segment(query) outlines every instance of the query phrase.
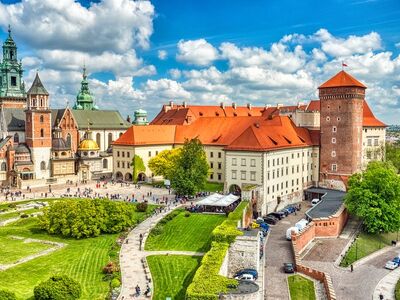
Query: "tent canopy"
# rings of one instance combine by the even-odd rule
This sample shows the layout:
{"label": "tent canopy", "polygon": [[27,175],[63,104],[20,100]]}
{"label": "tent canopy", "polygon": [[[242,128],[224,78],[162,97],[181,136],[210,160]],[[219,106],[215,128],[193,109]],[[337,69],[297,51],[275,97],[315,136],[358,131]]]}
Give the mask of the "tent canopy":
{"label": "tent canopy", "polygon": [[239,197],[232,194],[227,195],[223,195],[216,193],[214,193],[196,203],[198,205],[211,206],[222,207],[226,207],[230,205],[239,199]]}

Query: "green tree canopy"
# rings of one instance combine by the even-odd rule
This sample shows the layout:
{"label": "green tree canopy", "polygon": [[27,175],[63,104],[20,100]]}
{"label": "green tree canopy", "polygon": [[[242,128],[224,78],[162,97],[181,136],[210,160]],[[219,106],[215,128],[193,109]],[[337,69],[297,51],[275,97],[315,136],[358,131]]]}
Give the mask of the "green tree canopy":
{"label": "green tree canopy", "polygon": [[131,165],[133,168],[133,181],[136,182],[138,178],[139,173],[143,172],[147,171],[146,170],[143,160],[140,156],[136,155],[134,155],[134,157],[132,159]]}
{"label": "green tree canopy", "polygon": [[34,288],[34,296],[36,300],[70,300],[79,299],[81,295],[81,287],[79,283],[68,276],[63,275],[61,276],[53,276],[48,280],[39,284],[39,285]]}
{"label": "green tree canopy", "polygon": [[366,170],[362,173],[358,173],[351,176],[349,180],[349,185],[348,192],[345,198],[345,204],[350,213],[362,218],[364,226],[367,232],[371,233],[384,232],[393,232],[400,229],[400,179],[395,168],[391,163],[374,161],[369,163]]}
{"label": "green tree canopy", "polygon": [[162,176],[166,179],[171,179],[171,174],[175,171],[177,164],[178,158],[180,157],[182,148],[173,148],[175,149],[165,150],[161,151],[158,155],[150,159],[148,163],[148,166],[153,173],[158,176]]}
{"label": "green tree canopy", "polygon": [[206,184],[209,168],[204,149],[199,139],[195,138],[190,140],[185,139],[185,143],[177,160],[175,170],[170,174],[171,185],[179,195],[193,195],[197,192],[202,190]]}
{"label": "green tree canopy", "polygon": [[396,143],[386,143],[386,160],[390,162],[396,167],[399,172],[400,168],[400,143],[398,142]]}

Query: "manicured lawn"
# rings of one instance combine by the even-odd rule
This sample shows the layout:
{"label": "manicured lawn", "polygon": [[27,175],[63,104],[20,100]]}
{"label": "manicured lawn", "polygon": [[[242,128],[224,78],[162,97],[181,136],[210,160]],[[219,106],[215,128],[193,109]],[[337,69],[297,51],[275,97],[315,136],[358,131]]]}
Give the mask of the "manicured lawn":
{"label": "manicured lawn", "polygon": [[[169,297],[174,300],[185,299],[186,289],[191,282],[196,270],[199,267],[202,257],[196,257],[177,255],[170,255],[168,256],[148,256],[147,259],[153,279],[154,292],[153,300],[164,300]],[[145,287],[141,288],[144,290]]]}
{"label": "manicured lawn", "polygon": [[14,239],[8,236],[0,238],[0,264],[6,264],[15,262],[20,259],[29,255],[34,254],[53,247],[55,247],[51,245],[34,242],[29,243],[25,243],[21,240]]}
{"label": "manicured lawn", "polygon": [[203,189],[204,191],[213,192],[222,192],[224,188],[224,184],[222,183],[211,182],[207,182],[204,189]]}
{"label": "manicured lawn", "polygon": [[175,250],[190,251],[205,252],[209,249],[211,242],[211,233],[213,229],[224,221],[226,217],[222,215],[216,215],[198,214],[192,213],[189,217],[185,217],[185,212],[181,212],[180,214],[163,226],[162,232],[158,235],[150,234],[146,241],[145,248],[147,250]]}
{"label": "manicured lawn", "polygon": [[[7,270],[0,272],[0,289],[6,289],[10,291],[15,292],[18,298],[25,299],[33,296],[33,288],[39,283],[46,280],[51,276],[55,274],[64,274],[69,276],[80,282],[82,286],[82,295],[81,299],[105,299],[109,289],[109,282],[103,280],[102,267],[110,260],[109,256],[111,247],[112,247],[118,235],[116,234],[105,234],[98,237],[79,240],[50,235],[39,229],[37,218],[22,219],[5,227],[0,227],[0,244],[7,242],[10,235],[60,242],[65,243],[65,247],[45,256],[40,257]],[[141,220],[145,218],[145,213],[136,213],[134,218]]]}
{"label": "manicured lawn", "polygon": [[8,213],[0,214],[0,221],[2,221],[13,218],[17,217],[23,214],[28,214],[28,215],[33,213],[40,212],[40,209],[37,209],[33,208],[31,209],[30,209],[22,211],[16,211]]}
{"label": "manicured lawn", "polygon": [[386,246],[391,245],[391,240],[396,240],[397,236],[397,232],[393,233],[377,234],[370,234],[363,232],[358,236],[356,243],[354,242],[340,264],[341,266],[346,267],[358,260]]}
{"label": "manicured lawn", "polygon": [[400,280],[399,280],[396,285],[395,290],[395,298],[396,300],[400,300]]}
{"label": "manicured lawn", "polygon": [[314,282],[302,276],[298,275],[293,275],[288,277],[288,281],[291,300],[313,300],[317,299],[315,297]]}

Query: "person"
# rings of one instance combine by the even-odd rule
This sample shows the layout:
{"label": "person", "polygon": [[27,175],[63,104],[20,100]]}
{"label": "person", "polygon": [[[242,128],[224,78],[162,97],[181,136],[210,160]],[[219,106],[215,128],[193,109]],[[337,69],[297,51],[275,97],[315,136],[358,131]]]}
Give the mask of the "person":
{"label": "person", "polygon": [[147,297],[149,295],[151,290],[149,285],[147,284],[145,293],[143,294]]}
{"label": "person", "polygon": [[137,298],[139,295],[140,297],[140,288],[138,284],[135,288]]}
{"label": "person", "polygon": [[351,264],[350,267],[351,272],[353,272],[353,264]]}
{"label": "person", "polygon": [[384,297],[382,293],[379,294],[379,299],[382,300],[384,299]]}

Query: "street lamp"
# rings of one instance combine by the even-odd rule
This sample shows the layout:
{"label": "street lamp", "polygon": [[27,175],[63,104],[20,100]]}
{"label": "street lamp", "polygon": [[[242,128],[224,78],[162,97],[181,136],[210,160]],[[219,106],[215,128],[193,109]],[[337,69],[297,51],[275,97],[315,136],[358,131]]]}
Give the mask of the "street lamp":
{"label": "street lamp", "polygon": [[358,257],[358,235],[355,240],[356,246],[355,244],[356,254],[355,261],[357,261]]}

